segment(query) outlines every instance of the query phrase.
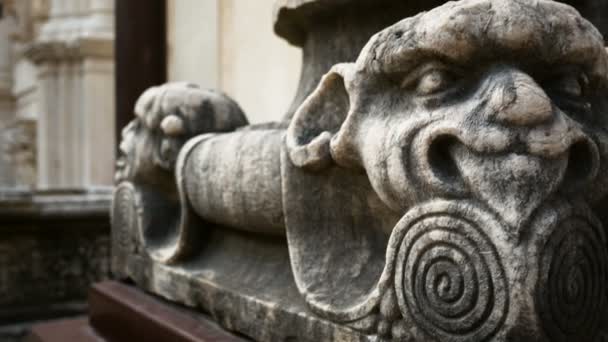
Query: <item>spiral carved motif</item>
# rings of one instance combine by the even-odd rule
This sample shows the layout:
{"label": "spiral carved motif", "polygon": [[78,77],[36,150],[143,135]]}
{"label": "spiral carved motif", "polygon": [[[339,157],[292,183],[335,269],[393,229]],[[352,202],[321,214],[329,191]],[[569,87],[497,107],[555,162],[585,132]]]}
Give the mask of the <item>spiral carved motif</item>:
{"label": "spiral carved motif", "polygon": [[539,268],[539,283],[537,297],[537,304],[540,317],[544,328],[551,341],[596,341],[602,319],[607,314],[605,290],[607,285],[608,263],[604,237],[599,224],[593,224],[582,218],[576,217],[565,220],[557,227],[544,246]]}
{"label": "spiral carved motif", "polygon": [[396,287],[399,291],[400,305],[413,322],[431,336],[441,341],[484,341],[490,339],[504,322],[508,305],[507,285],[503,268],[498,254],[493,244],[475,222],[471,222],[458,217],[439,214],[418,220],[409,228],[401,243],[396,266]]}

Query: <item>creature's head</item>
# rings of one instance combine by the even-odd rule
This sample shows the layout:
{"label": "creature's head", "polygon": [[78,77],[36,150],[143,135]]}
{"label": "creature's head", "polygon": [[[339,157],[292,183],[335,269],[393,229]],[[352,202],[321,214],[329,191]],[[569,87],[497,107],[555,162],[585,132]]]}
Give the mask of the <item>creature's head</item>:
{"label": "creature's head", "polygon": [[325,76],[316,90],[299,109],[289,128],[287,144],[291,160],[295,165],[310,169],[320,169],[332,164],[365,170],[376,193],[393,210],[403,212],[414,204],[433,198],[476,197],[496,210],[509,225],[519,228],[548,195],[561,191],[583,193],[593,201],[606,193],[608,140],[606,135],[608,102],[606,95],[608,61],[601,34],[571,7],[550,1],[476,1],[451,2],[435,10],[402,21],[376,34],[362,51],[356,63],[337,65]]}
{"label": "creature's head", "polygon": [[[606,318],[608,260],[605,233],[590,207],[608,195],[608,59],[601,34],[572,8],[558,2],[542,0],[464,0],[452,2],[389,27],[372,37],[355,63],[336,65],[296,112],[285,137],[289,162],[284,183],[300,193],[292,198],[308,203],[302,209],[285,201],[294,276],[309,304],[320,313],[349,323],[372,314],[381,293],[394,293],[400,309],[394,324],[413,340],[438,341],[596,341]],[[374,219],[391,215],[360,203],[369,203],[370,192],[402,219],[394,226],[387,241],[381,248],[371,230],[383,222]],[[306,189],[307,184],[294,176],[322,179],[327,174],[340,187]],[[326,236],[322,259],[315,253],[321,236]],[[326,208],[316,203],[336,199]],[[321,214],[307,215],[312,207]]]}
{"label": "creature's head", "polygon": [[238,105],[232,100],[223,94],[209,90],[204,90],[195,85],[184,83],[170,83],[150,88],[143,93],[135,105],[135,118],[123,129],[120,147],[121,156],[116,164],[116,182],[129,180],[135,183],[151,185],[167,190],[174,189],[173,173],[178,152],[184,143],[193,136],[208,132],[226,132],[247,124],[247,120]]}

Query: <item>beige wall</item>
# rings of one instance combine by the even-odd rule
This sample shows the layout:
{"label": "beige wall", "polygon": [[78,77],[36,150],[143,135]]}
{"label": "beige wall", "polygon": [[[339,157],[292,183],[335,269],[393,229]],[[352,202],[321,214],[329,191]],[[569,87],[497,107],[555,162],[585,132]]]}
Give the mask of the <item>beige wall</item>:
{"label": "beige wall", "polygon": [[274,0],[169,0],[168,18],[169,74],[169,81],[179,81],[190,80],[207,87],[216,87],[228,93],[242,106],[251,122],[256,123],[268,121],[279,120],[287,109],[294,95],[299,77],[301,54],[299,49],[291,46],[281,39],[274,35],[272,28],[272,9]]}
{"label": "beige wall", "polygon": [[169,0],[167,12],[168,19],[167,38],[168,78],[172,81],[187,81],[196,83],[206,88],[217,88],[219,83],[219,74],[218,65],[219,61],[218,44],[218,0]]}

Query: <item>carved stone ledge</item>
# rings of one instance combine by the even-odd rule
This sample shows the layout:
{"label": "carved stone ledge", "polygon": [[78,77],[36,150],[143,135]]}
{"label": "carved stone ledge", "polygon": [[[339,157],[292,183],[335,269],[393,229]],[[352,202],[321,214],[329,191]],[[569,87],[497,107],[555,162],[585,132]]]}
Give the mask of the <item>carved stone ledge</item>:
{"label": "carved stone ledge", "polygon": [[86,295],[90,285],[109,276],[109,259],[110,245],[108,215],[110,200],[110,193],[106,191],[47,193],[34,193],[30,190],[12,191],[2,190],[0,194],[0,284],[0,341],[18,341],[31,324],[46,320],[83,315],[86,311]]}
{"label": "carved stone ledge", "polygon": [[108,217],[108,210],[110,206],[112,189],[108,188],[100,188],[98,189],[84,190],[34,191],[27,189],[20,190],[16,189],[0,191],[0,222],[21,221],[25,219],[34,221],[54,219],[59,220],[66,220],[84,218],[88,218],[96,220],[102,220]]}
{"label": "carved stone ledge", "polygon": [[49,41],[29,43],[23,51],[24,56],[37,64],[45,62],[52,62],[74,60],[78,60],[86,58],[93,58],[112,59],[114,52],[113,41],[108,39],[90,38],[80,38],[70,41]]}
{"label": "carved stone ledge", "polygon": [[284,341],[292,339],[300,341],[342,340],[347,341],[374,341],[374,338],[319,318],[308,310],[293,281],[284,240],[270,238],[266,239],[236,232],[225,234],[219,228],[212,228],[208,234],[209,248],[205,252],[192,257],[188,263],[177,266],[168,266],[151,260],[144,254],[145,246],[136,243],[137,239],[128,232],[115,232],[113,241],[112,256],[113,272],[120,279],[130,279],[140,287],[168,299],[206,312],[225,329],[233,331],[258,341]]}

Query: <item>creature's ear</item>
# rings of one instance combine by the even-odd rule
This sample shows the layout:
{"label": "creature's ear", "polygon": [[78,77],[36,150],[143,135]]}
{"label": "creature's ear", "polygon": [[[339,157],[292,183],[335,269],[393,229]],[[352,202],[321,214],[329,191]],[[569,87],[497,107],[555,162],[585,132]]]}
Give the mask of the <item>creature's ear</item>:
{"label": "creature's ear", "polygon": [[355,65],[351,63],[336,64],[322,79],[315,90],[300,106],[296,112],[288,128],[286,136],[286,146],[290,160],[295,166],[311,170],[318,170],[329,166],[332,161],[330,146],[331,138],[337,133],[348,114],[350,107],[350,99],[347,90],[347,83]]}

